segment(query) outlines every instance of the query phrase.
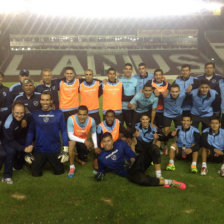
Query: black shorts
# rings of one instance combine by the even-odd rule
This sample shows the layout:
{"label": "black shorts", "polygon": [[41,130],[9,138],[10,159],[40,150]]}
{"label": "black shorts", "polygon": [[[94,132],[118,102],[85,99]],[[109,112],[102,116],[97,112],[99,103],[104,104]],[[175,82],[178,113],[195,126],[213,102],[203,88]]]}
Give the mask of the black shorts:
{"label": "black shorts", "polygon": [[[138,140],[137,139],[137,143],[135,148],[136,152],[140,154],[145,153],[146,153],[149,159],[151,159],[151,162],[152,160],[154,164],[160,164],[161,162],[161,158],[160,151],[159,147],[155,145],[151,142],[151,143],[142,142]],[[147,153],[145,152],[146,150],[147,152]]]}
{"label": "black shorts", "polygon": [[67,111],[63,112],[65,120],[66,124],[67,123],[67,119],[70,118],[68,117],[77,113],[77,110],[70,110],[72,111]]}
{"label": "black shorts", "polygon": [[191,113],[192,121],[192,125],[198,129],[199,124],[201,121],[202,125],[202,130],[203,130],[209,127],[210,119],[210,117],[202,117],[196,116],[192,114]]}
{"label": "black shorts", "polygon": [[182,116],[180,114],[179,116],[172,118],[168,118],[170,117],[163,116],[163,123],[164,127],[170,127],[173,120],[176,128],[177,126],[181,125]]}
{"label": "black shorts", "polygon": [[214,149],[207,149],[211,152],[210,153],[208,156],[207,160],[211,162],[215,162],[220,163],[224,162],[224,156],[223,155],[218,157],[215,157],[214,154],[215,154]]}
{"label": "black shorts", "polygon": [[42,172],[43,168],[47,161],[48,161],[53,168],[54,172],[55,175],[59,175],[64,173],[64,166],[60,161],[58,158],[59,153],[47,153],[33,152],[34,160],[31,166],[32,176],[42,176]]}
{"label": "black shorts", "polygon": [[84,143],[76,142],[76,149],[78,154],[78,158],[82,161],[87,162],[88,160],[88,155],[89,151]]}
{"label": "black shorts", "polygon": [[133,115],[134,111],[132,110],[122,110],[123,118],[123,122],[125,122],[127,127],[131,128],[132,127]]}
{"label": "black shorts", "polygon": [[139,113],[135,111],[133,111],[132,126],[132,128],[134,128],[136,124],[136,123],[140,122],[140,119],[143,114],[147,114],[150,118],[151,120],[151,109],[150,111],[141,113]]}
{"label": "black shorts", "polygon": [[94,113],[88,115],[93,118],[95,120],[96,124],[96,125],[100,124],[101,120],[100,122],[100,117],[99,112]]}
{"label": "black shorts", "polygon": [[163,112],[156,112],[155,121],[154,122],[159,129],[162,129],[164,127],[163,120]]}
{"label": "black shorts", "polygon": [[222,114],[221,119],[221,128],[224,129],[224,114]]}
{"label": "black shorts", "polygon": [[182,158],[182,151],[183,151],[182,147],[178,147],[178,151],[179,150],[177,154],[176,153],[176,158],[179,160],[190,160],[191,162],[192,158],[192,154],[193,152],[189,154],[186,154],[186,158],[184,158],[186,159]]}

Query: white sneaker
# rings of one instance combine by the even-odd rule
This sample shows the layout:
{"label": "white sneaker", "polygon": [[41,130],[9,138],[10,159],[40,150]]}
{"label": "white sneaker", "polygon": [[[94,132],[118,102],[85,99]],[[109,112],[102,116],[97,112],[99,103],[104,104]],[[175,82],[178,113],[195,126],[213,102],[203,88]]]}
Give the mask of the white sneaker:
{"label": "white sneaker", "polygon": [[221,168],[218,172],[221,177],[224,177],[224,168]]}
{"label": "white sneaker", "polygon": [[2,182],[4,182],[8,184],[13,184],[13,182],[12,178],[2,178]]}
{"label": "white sneaker", "polygon": [[202,167],[201,170],[201,174],[202,176],[206,176],[208,172],[208,171],[207,167]]}

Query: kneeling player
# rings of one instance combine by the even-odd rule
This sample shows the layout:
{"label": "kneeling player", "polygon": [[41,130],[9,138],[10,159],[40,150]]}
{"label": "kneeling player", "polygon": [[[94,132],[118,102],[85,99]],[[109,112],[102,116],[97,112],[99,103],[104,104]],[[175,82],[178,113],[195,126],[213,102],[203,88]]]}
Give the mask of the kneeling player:
{"label": "kneeling player", "polygon": [[[88,116],[88,109],[86,106],[82,105],[80,106],[79,106],[77,114],[69,117],[67,123],[68,135],[70,140],[69,143],[69,152],[70,170],[67,177],[71,178],[74,176],[75,168],[74,164],[75,156],[75,150],[74,152],[75,145],[78,155],[76,159],[81,165],[85,165],[86,164],[89,151],[93,148],[94,143],[94,147],[96,150],[97,146],[96,125],[95,121],[92,117]],[[93,144],[89,138],[87,137],[91,129],[92,134],[92,138]]]}
{"label": "kneeling player", "polygon": [[201,175],[204,176],[208,173],[207,162],[207,158],[213,161],[219,162],[223,162],[220,171],[220,176],[224,177],[224,129],[220,129],[221,124],[218,118],[213,117],[210,121],[210,128],[208,128],[203,131],[202,138],[202,146],[203,144],[202,151],[202,162]]}
{"label": "kneeling player", "polygon": [[170,148],[169,155],[169,163],[166,168],[166,170],[173,171],[175,170],[174,159],[176,154],[178,158],[182,158],[185,159],[190,156],[192,156],[191,172],[193,173],[197,173],[198,172],[197,167],[198,151],[200,148],[199,143],[200,145],[200,135],[199,131],[195,127],[191,126],[192,122],[190,115],[183,115],[182,122],[182,126],[178,126],[177,128],[176,137],[176,143],[172,144]]}
{"label": "kneeling player", "polygon": [[149,150],[144,150],[144,153],[141,153],[137,158],[129,146],[123,140],[119,140],[113,143],[112,135],[108,132],[103,134],[102,139],[103,149],[101,153],[98,157],[99,167],[98,172],[95,177],[98,181],[102,180],[105,175],[107,169],[109,169],[120,176],[127,177],[130,181],[139,185],[146,186],[162,186],[168,187],[173,186],[182,189],[186,189],[186,184],[173,180],[158,178],[149,176],[144,173],[149,166],[152,161],[151,155],[149,154]]}
{"label": "kneeling player", "polygon": [[[34,159],[31,155],[27,155],[26,160],[27,162],[31,163],[32,176],[42,176],[42,171],[44,166],[46,162],[50,163],[54,170],[54,174],[59,175],[64,173],[64,168],[63,163],[68,161],[68,138],[66,128],[65,121],[63,113],[59,110],[52,110],[52,97],[50,92],[42,92],[40,101],[41,107],[41,111],[33,113],[27,137],[27,147],[25,148],[25,152],[33,152]],[[60,132],[64,147],[62,152],[60,153],[61,149]],[[34,146],[32,145],[34,141]],[[30,156],[30,161],[28,160]]]}

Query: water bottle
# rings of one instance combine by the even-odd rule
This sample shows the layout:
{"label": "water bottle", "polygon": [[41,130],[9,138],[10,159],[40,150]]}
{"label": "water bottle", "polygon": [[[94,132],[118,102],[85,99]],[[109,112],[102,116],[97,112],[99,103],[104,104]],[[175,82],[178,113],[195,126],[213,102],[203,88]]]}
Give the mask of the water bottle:
{"label": "water bottle", "polygon": [[186,148],[185,145],[183,145],[182,150],[182,158],[185,159],[186,159],[187,156],[185,152]]}

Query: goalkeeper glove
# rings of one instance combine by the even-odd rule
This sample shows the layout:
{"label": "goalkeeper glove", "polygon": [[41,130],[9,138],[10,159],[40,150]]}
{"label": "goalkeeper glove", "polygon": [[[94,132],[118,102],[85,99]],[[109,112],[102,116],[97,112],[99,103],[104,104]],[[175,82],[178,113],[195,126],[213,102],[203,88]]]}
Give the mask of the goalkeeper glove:
{"label": "goalkeeper glove", "polygon": [[69,159],[68,148],[69,147],[65,146],[63,147],[63,151],[59,154],[58,159],[60,159],[60,162],[63,163],[67,162]]}
{"label": "goalkeeper glove", "polygon": [[24,157],[25,161],[29,164],[33,164],[32,163],[34,159],[33,155],[31,154],[33,153],[28,153],[25,155],[25,159]]}
{"label": "goalkeeper glove", "polygon": [[102,181],[103,179],[104,174],[101,172],[97,172],[96,176],[95,174],[95,179],[98,181]]}

